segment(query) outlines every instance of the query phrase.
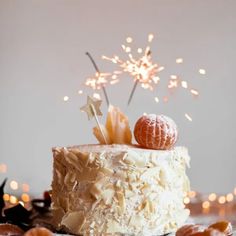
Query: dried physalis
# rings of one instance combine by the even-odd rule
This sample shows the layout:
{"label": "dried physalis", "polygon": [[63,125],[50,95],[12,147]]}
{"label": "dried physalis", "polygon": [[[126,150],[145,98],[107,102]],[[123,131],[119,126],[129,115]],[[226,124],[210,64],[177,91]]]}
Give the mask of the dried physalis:
{"label": "dried physalis", "polygon": [[148,114],[150,115],[144,115],[136,122],[134,130],[134,135],[136,140],[142,147],[146,148],[162,150],[166,150],[172,148],[175,143],[177,140],[178,133],[177,131],[177,127],[174,121],[170,118],[166,116],[162,115]]}
{"label": "dried physalis", "polygon": [[5,236],[3,235],[12,236],[19,236],[24,234],[24,231],[20,228],[18,226],[11,224],[7,224],[7,223],[5,224],[0,224],[0,235]]}
{"label": "dried physalis", "polygon": [[177,230],[176,235],[177,236],[187,236],[191,235],[195,233],[202,232],[207,228],[201,225],[188,224],[190,225],[185,225]]}
{"label": "dried physalis", "polygon": [[[105,127],[101,126],[102,129],[107,141],[107,144],[131,144],[132,134],[129,125],[129,123],[128,119],[117,107],[109,106],[107,118]],[[104,139],[101,134],[99,127],[94,127],[93,132],[98,141],[102,144],[105,144]]]}
{"label": "dried physalis", "polygon": [[53,233],[49,230],[43,227],[36,227],[34,228],[33,228],[27,231],[24,235],[25,236],[53,236]]}
{"label": "dried physalis", "polygon": [[220,221],[218,222],[217,222],[213,224],[212,224],[207,228],[211,228],[216,229],[224,233],[228,236],[234,235],[233,234],[232,224],[230,222],[226,221]]}

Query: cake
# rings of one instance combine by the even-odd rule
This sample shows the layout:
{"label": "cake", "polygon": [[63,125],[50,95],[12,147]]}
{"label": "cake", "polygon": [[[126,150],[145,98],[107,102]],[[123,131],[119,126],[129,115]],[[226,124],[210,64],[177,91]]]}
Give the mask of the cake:
{"label": "cake", "polygon": [[184,224],[189,214],[189,210],[185,208],[183,201],[184,196],[189,189],[189,181],[185,172],[189,162],[188,150],[184,147],[174,147],[168,150],[156,150],[143,148],[137,145],[114,144],[106,145],[96,144],[98,145],[85,145],[69,147],[59,147],[53,148],[53,155],[54,159],[53,170],[52,193],[52,207],[55,226],[68,232],[78,235],[143,235],[147,236],[152,235],[162,235],[176,231],[176,229]]}

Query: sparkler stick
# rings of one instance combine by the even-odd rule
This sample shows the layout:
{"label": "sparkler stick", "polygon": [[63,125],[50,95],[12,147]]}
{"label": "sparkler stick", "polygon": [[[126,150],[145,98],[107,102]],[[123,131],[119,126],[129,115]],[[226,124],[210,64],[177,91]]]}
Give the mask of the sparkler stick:
{"label": "sparkler stick", "polygon": [[[96,71],[99,75],[101,74],[99,69],[97,65],[89,52],[86,52],[87,57],[88,56],[92,63]],[[108,107],[110,103],[108,97],[106,90],[104,85],[102,85],[102,88],[104,95],[107,105]]]}
{"label": "sparkler stick", "polygon": [[139,81],[137,79],[134,84],[133,88],[129,97],[127,105],[129,105],[131,101],[137,86]]}

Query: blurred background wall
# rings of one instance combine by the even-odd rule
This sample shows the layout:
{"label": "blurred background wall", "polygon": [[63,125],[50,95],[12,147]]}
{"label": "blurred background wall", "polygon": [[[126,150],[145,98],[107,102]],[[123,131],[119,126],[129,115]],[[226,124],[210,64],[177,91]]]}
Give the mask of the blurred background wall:
{"label": "blurred background wall", "polygon": [[[128,76],[122,76],[119,84],[107,87],[107,92],[112,103],[120,107],[130,118],[132,129],[138,117],[144,113],[163,113],[173,118],[178,125],[180,137],[178,144],[188,147],[191,157],[191,168],[188,172],[193,190],[204,192],[229,192],[236,186],[236,159],[234,146],[236,141],[235,74],[236,50],[236,0],[163,0],[133,1],[121,0],[117,1],[103,0],[98,1],[62,0],[0,0],[0,166],[7,165],[7,173],[0,173],[0,182],[6,176],[11,180],[29,184],[32,193],[36,195],[49,188],[52,175],[52,158],[51,147],[88,143],[96,143],[91,130],[96,122],[88,121],[86,115],[81,113],[79,109],[86,101],[86,94],[92,95],[95,91],[84,86],[85,79],[94,74],[94,69],[85,54],[88,50],[93,56],[102,71],[111,71],[116,67],[100,58],[104,54],[110,56],[115,53],[124,57],[120,46],[128,36],[134,37],[134,46],[144,46],[147,41],[147,35],[152,32],[155,36],[152,46],[153,59],[167,68],[160,74],[161,80],[160,86],[152,92],[138,86],[130,106],[125,106],[134,81]],[[199,98],[194,98],[183,89],[178,89],[166,103],[161,100],[167,94],[166,85],[170,74],[178,74],[199,92]],[[174,61],[180,57],[184,59],[184,63],[178,66]],[[104,101],[102,108],[104,115],[101,120],[105,120],[106,106]],[[206,70],[206,75],[200,75],[198,71],[201,67]],[[192,116],[192,122],[186,119],[185,112]],[[67,102],[62,101],[64,96],[70,97]],[[160,99],[159,103],[154,102],[156,96]],[[83,94],[78,95],[78,90],[83,90]]]}

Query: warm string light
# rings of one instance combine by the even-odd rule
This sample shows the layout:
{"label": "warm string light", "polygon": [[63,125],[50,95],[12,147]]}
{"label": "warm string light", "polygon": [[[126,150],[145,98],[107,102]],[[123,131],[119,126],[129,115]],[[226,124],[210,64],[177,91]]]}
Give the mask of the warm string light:
{"label": "warm string light", "polygon": [[6,173],[7,171],[7,165],[5,164],[0,164],[0,173]]}
{"label": "warm string light", "polygon": [[208,201],[204,201],[202,204],[202,208],[204,209],[208,209],[210,206],[210,202]]}
{"label": "warm string light", "polygon": [[215,193],[211,193],[208,197],[209,201],[213,202],[214,201],[217,199],[217,195]]}
{"label": "warm string light", "polygon": [[232,202],[234,199],[234,197],[232,193],[230,193],[226,195],[226,201],[228,202]]}
{"label": "warm string light", "polygon": [[224,196],[219,196],[218,201],[220,204],[224,204],[226,201],[226,197]]}
{"label": "warm string light", "polygon": [[17,182],[13,180],[13,181],[10,182],[10,186],[12,190],[17,190],[18,188],[18,183]]}
{"label": "warm string light", "polygon": [[30,189],[29,185],[24,183],[23,185],[22,183],[22,191],[25,192],[29,192],[30,190]]}
{"label": "warm string light", "polygon": [[[30,202],[30,198],[29,194],[26,193],[29,192],[30,188],[28,184],[24,183],[20,185],[16,180],[11,180],[9,183],[9,185],[10,189],[14,191],[18,191],[21,189],[23,193],[22,194],[20,199],[19,201],[18,197],[12,194],[6,193],[3,194],[3,199],[7,204],[8,202],[7,206],[12,205],[18,204],[18,203],[23,205],[24,207],[26,202],[27,203]],[[0,167],[1,167],[0,172],[5,173],[7,172],[7,167],[5,164],[1,164]]]}
{"label": "warm string light", "polygon": [[21,196],[22,201],[27,203],[28,202],[30,201],[30,197],[27,193],[23,193]]}
{"label": "warm string light", "polygon": [[185,204],[187,208],[189,208],[192,215],[205,214],[212,214],[222,216],[229,215],[229,216],[235,213],[236,208],[236,199],[234,193],[234,189],[232,192],[224,195],[218,195],[215,193],[210,193],[209,195],[205,195],[194,191],[191,191],[186,194],[184,198],[184,204]]}

